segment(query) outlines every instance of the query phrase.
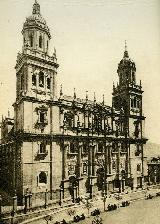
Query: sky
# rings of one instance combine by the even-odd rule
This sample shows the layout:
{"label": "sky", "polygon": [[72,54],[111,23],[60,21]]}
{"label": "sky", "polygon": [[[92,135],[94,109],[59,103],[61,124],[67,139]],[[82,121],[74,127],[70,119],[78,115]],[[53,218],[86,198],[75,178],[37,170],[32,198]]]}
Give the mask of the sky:
{"label": "sky", "polygon": [[[41,6],[41,13],[50,29],[52,37],[50,48],[51,55],[56,47],[58,61],[60,66],[58,70],[58,88],[63,84],[63,94],[72,95],[75,87],[77,97],[84,98],[87,90],[90,99],[92,100],[95,92],[97,101],[102,101],[102,95],[105,94],[105,103],[111,106],[112,94],[112,85],[118,81],[117,68],[119,62],[123,56],[125,39],[127,42],[129,56],[135,61],[137,69],[137,83],[141,79],[144,92],[143,97],[143,112],[146,117],[145,128],[145,135],[151,142],[160,143],[160,46],[160,0],[37,0]],[[16,79],[15,66],[17,53],[22,50],[22,36],[21,31],[26,17],[32,14],[32,6],[35,0],[0,0],[0,115],[8,116],[8,109],[13,117],[13,110],[12,106],[16,97]]]}

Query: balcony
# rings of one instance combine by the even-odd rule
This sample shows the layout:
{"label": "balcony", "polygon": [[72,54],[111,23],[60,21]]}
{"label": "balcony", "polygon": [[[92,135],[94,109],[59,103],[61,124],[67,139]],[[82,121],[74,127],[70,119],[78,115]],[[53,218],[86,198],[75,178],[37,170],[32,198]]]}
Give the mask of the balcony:
{"label": "balcony", "polygon": [[45,120],[42,122],[38,120],[35,125],[35,128],[42,129],[44,129],[45,126],[49,124],[48,123],[47,119],[43,119]]}
{"label": "balcony", "polygon": [[35,157],[35,160],[44,160],[48,154],[48,151],[46,150],[42,152],[38,151]]}
{"label": "balcony", "polygon": [[137,150],[136,152],[135,150],[135,156],[140,156],[141,152],[141,150]]}

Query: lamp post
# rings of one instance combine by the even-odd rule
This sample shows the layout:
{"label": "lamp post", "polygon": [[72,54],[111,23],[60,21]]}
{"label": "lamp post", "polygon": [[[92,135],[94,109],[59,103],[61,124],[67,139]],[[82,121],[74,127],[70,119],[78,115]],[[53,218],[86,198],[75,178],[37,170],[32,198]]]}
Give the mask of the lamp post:
{"label": "lamp post", "polygon": [[31,205],[31,199],[32,195],[33,194],[29,193],[29,189],[27,189],[25,194],[24,197],[25,204],[24,209],[24,213],[28,213],[26,212],[30,209]]}
{"label": "lamp post", "polygon": [[63,188],[61,184],[60,186],[60,200],[59,204],[61,207],[62,203],[62,196]]}
{"label": "lamp post", "polygon": [[12,216],[14,216],[17,210],[17,196],[15,191],[15,194],[12,199],[13,199],[13,205]]}
{"label": "lamp post", "polygon": [[29,196],[29,211],[31,209],[32,205],[32,193],[30,191]]}
{"label": "lamp post", "polygon": [[92,179],[90,176],[90,199],[92,199],[92,190],[93,186]]}
{"label": "lamp post", "polygon": [[45,195],[45,205],[44,206],[46,210],[48,203],[48,190],[46,188]]}

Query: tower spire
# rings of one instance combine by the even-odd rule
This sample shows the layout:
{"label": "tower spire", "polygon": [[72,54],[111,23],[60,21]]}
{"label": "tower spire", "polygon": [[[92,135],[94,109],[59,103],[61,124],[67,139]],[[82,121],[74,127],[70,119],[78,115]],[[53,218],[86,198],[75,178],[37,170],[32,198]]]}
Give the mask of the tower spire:
{"label": "tower spire", "polygon": [[88,91],[86,91],[86,103],[88,100]]}
{"label": "tower spire", "polygon": [[96,95],[94,91],[94,103],[96,103]]}
{"label": "tower spire", "polygon": [[127,41],[125,39],[125,51],[127,51]]}
{"label": "tower spire", "polygon": [[104,93],[103,96],[102,95],[103,98],[102,103],[104,106],[105,101],[104,103]]}
{"label": "tower spire", "polygon": [[74,101],[76,98],[76,89],[74,87]]}
{"label": "tower spire", "polygon": [[129,58],[129,56],[127,48],[127,41],[125,39],[125,45],[124,58]]}
{"label": "tower spire", "polygon": [[33,12],[31,13],[35,14],[39,14],[40,16],[40,6],[38,2],[36,1],[38,0],[35,0],[35,2],[33,6]]}

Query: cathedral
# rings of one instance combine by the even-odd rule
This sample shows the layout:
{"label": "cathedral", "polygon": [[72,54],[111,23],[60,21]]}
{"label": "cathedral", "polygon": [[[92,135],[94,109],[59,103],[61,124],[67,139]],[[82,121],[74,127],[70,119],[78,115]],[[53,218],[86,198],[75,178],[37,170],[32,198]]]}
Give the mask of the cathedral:
{"label": "cathedral", "polygon": [[141,82],[137,82],[136,77],[136,64],[130,59],[126,45],[122,60],[119,62],[117,72],[119,80],[117,86],[113,85],[112,100],[112,106],[108,106],[103,102],[97,102],[95,95],[93,101],[90,101],[86,92],[86,99],[78,99],[75,91],[73,96],[65,96],[61,87],[60,94],[57,94],[57,70],[59,66],[57,59],[55,49],[52,57],[49,53],[51,37],[50,31],[44,18],[42,17],[39,4],[36,0],[33,7],[32,15],[26,18],[22,28],[23,41],[22,52],[18,54],[15,68],[16,72],[16,99],[13,105],[14,109],[14,118],[6,117],[2,119],[1,128],[0,161],[0,186],[7,192],[13,195],[16,190],[19,201],[22,201],[24,196],[27,192],[31,192],[33,199],[41,198],[44,192],[48,192],[50,200],[56,200],[70,198],[74,200],[79,197],[88,194],[91,199],[98,191],[107,196],[110,192],[124,192],[127,188],[134,189],[143,187],[145,174],[144,169],[144,145],[147,140],[144,136],[144,124],[145,118],[142,111],[142,96],[143,92]]}

